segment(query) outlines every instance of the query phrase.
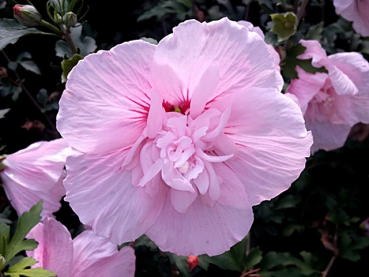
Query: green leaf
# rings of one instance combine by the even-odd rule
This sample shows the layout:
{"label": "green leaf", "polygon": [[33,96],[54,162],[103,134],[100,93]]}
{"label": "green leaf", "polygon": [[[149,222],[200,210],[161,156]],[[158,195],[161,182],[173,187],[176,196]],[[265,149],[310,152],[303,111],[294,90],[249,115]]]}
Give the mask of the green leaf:
{"label": "green leaf", "polygon": [[358,250],[365,248],[369,246],[369,238],[363,237],[361,237],[357,238],[353,243],[353,239],[347,234],[343,234],[341,237],[338,247],[339,249],[339,256],[354,262],[358,261],[361,258],[360,254]]}
{"label": "green leaf", "polygon": [[292,47],[286,52],[286,58],[284,62],[282,64],[282,68],[283,74],[286,78],[293,79],[298,79],[298,75],[296,70],[296,66],[300,67],[307,72],[310,73],[315,74],[313,73],[319,72],[328,73],[328,71],[323,67],[318,68],[314,67],[311,63],[313,59],[298,59],[297,57],[305,52],[306,48],[300,44],[297,45]]}
{"label": "green leaf", "polygon": [[271,32],[272,32],[278,35],[278,41],[281,42],[288,39],[291,36],[296,33],[298,22],[296,15],[292,12],[286,12],[288,13],[280,14],[272,14],[270,15],[272,20],[274,24],[271,30]]}
{"label": "green leaf", "polygon": [[279,200],[275,208],[278,209],[283,209],[292,208],[296,207],[297,204],[301,202],[301,197],[297,195],[288,195]]}
{"label": "green leaf", "polygon": [[[0,119],[4,117],[6,113],[8,113],[10,110],[10,108],[6,109],[1,109],[0,112]],[[0,217],[1,218],[1,215]],[[1,223],[1,220],[0,221]]]}
{"label": "green leaf", "polygon": [[67,81],[67,77],[69,73],[72,69],[78,62],[80,60],[84,58],[81,55],[77,54],[75,54],[71,59],[65,60],[62,61],[61,66],[63,71],[62,74],[62,81],[63,83]]}
{"label": "green leaf", "polygon": [[307,34],[305,39],[308,40],[316,40],[318,41],[322,39],[322,35],[323,31],[324,22],[320,22],[320,23],[311,27],[310,28]]}
{"label": "green leaf", "polygon": [[292,235],[295,231],[300,232],[304,230],[305,226],[300,224],[289,224],[288,226],[287,224],[285,228],[284,226],[283,232],[283,236],[288,236]]}
{"label": "green leaf", "polygon": [[18,262],[18,263],[9,268],[9,269],[5,274],[10,276],[11,277],[29,276],[30,277],[56,277],[56,274],[53,273],[40,267],[36,268],[26,269],[26,267],[29,267],[37,263],[37,261],[30,257],[26,257]]}
{"label": "green leaf", "polygon": [[192,6],[192,2],[189,0],[178,0],[176,1],[189,8],[193,7]]}
{"label": "green leaf", "polygon": [[10,227],[4,223],[0,223],[0,254],[3,256],[5,256],[6,250],[8,247],[10,239]]}
{"label": "green leaf", "polygon": [[151,44],[156,45],[158,44],[158,41],[152,38],[142,37],[139,39],[142,40]]}
{"label": "green leaf", "polygon": [[36,63],[32,61],[22,61],[18,63],[20,64],[20,65],[27,70],[39,75],[41,75],[41,72]]}
{"label": "green leaf", "polygon": [[245,265],[247,269],[251,269],[252,268],[262,260],[262,251],[258,248],[260,247],[256,247],[251,249],[246,257],[245,261]]}
{"label": "green leaf", "polygon": [[28,240],[24,240],[24,239],[31,229],[39,222],[41,218],[40,214],[42,210],[42,205],[43,201],[41,199],[37,204],[32,207],[29,212],[25,212],[19,217],[17,227],[14,235],[10,241],[6,249],[6,253],[4,256],[7,261],[9,261],[18,253],[25,250],[32,251],[37,247],[38,243],[32,239]]}
{"label": "green leaf", "polygon": [[246,252],[246,246],[248,237],[245,238],[245,239],[238,243],[234,246],[228,251],[220,255],[210,257],[206,255],[201,255],[197,258],[204,263],[209,263],[214,264],[221,268],[225,270],[229,270],[242,272],[245,268]]}
{"label": "green leaf", "polygon": [[188,261],[186,256],[178,256],[172,253],[168,253],[169,258],[172,264],[174,263],[177,267],[183,277],[189,277],[191,276],[191,272],[188,265]]}
{"label": "green leaf", "polygon": [[38,30],[34,28],[29,28],[25,26],[24,26],[14,19],[0,19],[0,51],[4,48],[9,44],[13,44],[15,43],[23,36],[34,34],[41,34],[45,35],[50,33],[45,33]]}
{"label": "green leaf", "polygon": [[[84,57],[91,53],[95,51],[97,47],[95,40],[91,37],[88,36],[84,37],[82,35],[82,25],[73,28],[71,28],[71,38],[76,47],[80,50],[79,54]],[[72,58],[73,54],[68,45],[64,40],[60,40],[56,42],[55,50],[58,57],[64,58],[65,54],[68,58]]]}
{"label": "green leaf", "polygon": [[[319,272],[312,267],[315,263],[313,254],[306,252],[301,252],[300,254],[303,260],[298,259],[289,253],[285,253],[269,252],[263,259],[260,264],[261,272],[257,272],[262,276],[268,277],[269,276],[277,277],[294,276],[305,276],[314,273]],[[290,267],[294,265],[296,267]]]}

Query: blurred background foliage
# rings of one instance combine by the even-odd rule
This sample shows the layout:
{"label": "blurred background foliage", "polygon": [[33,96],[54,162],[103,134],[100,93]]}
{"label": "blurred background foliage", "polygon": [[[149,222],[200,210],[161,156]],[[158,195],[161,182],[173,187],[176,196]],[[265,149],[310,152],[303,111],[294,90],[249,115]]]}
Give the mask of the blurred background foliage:
{"label": "blurred background foliage", "polygon": [[[273,277],[332,276],[367,276],[369,257],[369,151],[368,126],[360,124],[355,126],[344,148],[329,152],[320,151],[308,159],[306,168],[291,188],[271,201],[266,201],[254,207],[255,220],[249,235],[228,252],[216,257],[199,256],[199,265],[190,271],[187,264],[187,257],[179,257],[170,253],[162,253],[145,235],[135,242],[136,257],[136,276],[210,276],[258,276]],[[278,45],[278,37],[270,31],[272,27],[270,14],[287,12],[296,10],[296,3],[285,0],[151,0],[137,0],[118,3],[86,0],[84,5],[90,8],[82,24],[72,30],[79,39],[81,55],[85,56],[91,51],[109,49],[117,44],[134,39],[149,38],[159,41],[181,22],[187,19],[196,19],[200,21],[212,21],[225,16],[233,20],[247,20],[262,29],[269,44]],[[0,114],[0,154],[10,154],[40,140],[49,140],[58,137],[55,127],[55,120],[58,109],[58,101],[65,86],[60,79],[62,73],[61,60],[66,53],[65,46],[56,36],[23,36],[18,43],[7,46],[0,55],[0,109],[11,109],[4,115]],[[292,47],[302,38],[319,40],[328,53],[356,51],[369,58],[369,40],[361,37],[352,30],[351,24],[335,13],[332,1],[311,0],[296,31],[290,39]],[[63,202],[62,209],[55,215],[76,237],[84,228],[67,203]],[[0,222],[16,223],[17,217],[1,188],[0,193]],[[13,18],[11,3],[0,0],[0,18]],[[46,19],[45,0],[34,0],[33,3]],[[282,63],[282,69],[287,83],[293,72]],[[288,51],[286,56],[293,57]]]}

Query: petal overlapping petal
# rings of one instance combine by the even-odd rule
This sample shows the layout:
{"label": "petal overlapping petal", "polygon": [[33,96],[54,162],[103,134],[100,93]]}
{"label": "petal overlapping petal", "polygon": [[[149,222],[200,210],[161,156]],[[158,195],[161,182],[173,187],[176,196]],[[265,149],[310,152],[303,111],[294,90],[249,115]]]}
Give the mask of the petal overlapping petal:
{"label": "petal overlapping petal", "polygon": [[169,198],[168,198],[157,221],[146,233],[159,247],[163,251],[169,251],[183,255],[197,255],[201,254],[216,255],[221,254],[246,236],[251,226],[253,219],[253,213],[250,205],[240,208],[225,206],[217,203],[213,206],[204,205],[200,199],[198,198],[190,205],[185,213],[181,213],[175,210]]}
{"label": "petal overlapping petal", "polygon": [[60,209],[60,201],[65,192],[62,182],[64,175],[64,166],[66,157],[70,150],[67,142],[63,138],[48,142],[44,141],[35,143],[24,149],[12,154],[8,155],[3,162],[7,167],[0,174],[4,184],[4,189],[12,205],[19,215],[28,210],[40,200],[44,200],[43,208],[41,215],[44,217],[50,215]]}
{"label": "petal overlapping petal", "polygon": [[89,276],[104,277],[104,276],[115,277],[119,277],[123,276],[128,277],[133,277],[135,272],[135,256],[133,248],[129,247],[125,247],[118,251],[117,245],[115,245],[105,238],[94,235],[92,231],[88,230],[83,232],[73,240],[73,248],[74,250],[72,276],[75,277],[85,277],[87,272]]}
{"label": "petal overlapping petal", "polygon": [[299,78],[290,83],[286,91],[285,95],[289,97],[294,100],[296,96],[297,103],[301,109],[303,114],[304,114],[308,106],[308,104],[324,85],[325,82],[329,75],[325,73],[318,73],[312,74],[305,71],[297,66],[296,68]]}
{"label": "petal overlapping petal", "polygon": [[339,148],[343,146],[351,129],[350,125],[344,124],[333,124],[329,122],[314,122],[312,123],[307,120],[306,125],[309,130],[311,130],[314,138],[314,143],[311,149],[312,154],[313,153],[321,149],[327,151]]}
{"label": "petal overlapping petal", "polygon": [[298,57],[307,58],[313,58],[313,65],[317,67],[324,66],[328,70],[328,74],[322,73],[310,74],[297,67],[299,79],[292,80],[290,85],[287,89],[287,95],[293,99],[299,104],[306,119],[308,128],[313,131],[314,141],[312,153],[319,149],[330,150],[343,146],[349,132],[349,128],[359,122],[369,123],[369,84],[367,81],[369,78],[369,64],[359,53],[340,53],[328,56],[318,42],[301,40],[301,43],[307,48],[304,54]]}
{"label": "petal overlapping petal", "polygon": [[334,0],[333,3],[336,9],[336,13],[340,15],[349,21],[352,21],[354,30],[364,36],[369,36],[369,5],[368,1],[360,0]]}
{"label": "petal overlapping petal", "polygon": [[163,97],[172,103],[177,103],[183,100],[189,100],[202,77],[209,67],[213,66],[219,68],[219,84],[208,100],[208,102],[222,93],[230,94],[249,87],[276,87],[276,79],[273,58],[262,38],[255,32],[249,32],[248,29],[225,18],[218,21],[203,23],[193,20],[186,21],[173,29],[173,34],[169,35],[160,41],[155,52],[151,74],[153,84]]}
{"label": "petal overlapping petal", "polygon": [[93,153],[103,153],[132,146],[141,134],[146,125],[151,97],[149,92],[151,88],[149,69],[156,46],[142,41],[133,41],[116,46],[109,51],[102,51],[88,56],[77,65],[69,74],[67,85],[60,102],[60,108],[57,119],[57,128],[64,138],[75,148],[81,151]]}
{"label": "petal overlapping petal", "polygon": [[[151,194],[146,192],[147,187],[134,187],[132,184],[133,172],[121,168],[122,162],[127,154],[126,151],[101,155],[91,155],[79,153],[76,150],[73,155],[69,156],[66,163],[68,175],[64,182],[67,192],[65,200],[70,202],[71,207],[79,216],[81,222],[92,227],[95,233],[100,236],[109,237],[111,241],[117,244],[134,240],[145,232],[150,227],[154,224],[162,209],[167,193],[167,188],[163,185],[161,179],[155,178],[150,182],[155,182],[156,190]],[[91,203],[94,203],[94,208],[91,210]]]}
{"label": "petal overlapping petal", "polygon": [[37,248],[33,251],[27,251],[27,256],[32,257],[39,262],[32,267],[43,267],[43,268],[51,271],[61,277],[77,277],[72,274],[73,254],[73,243],[69,231],[60,223],[53,218],[46,217],[42,222],[38,224],[31,230],[27,236],[28,239],[35,239],[39,244]]}
{"label": "petal overlapping petal", "polygon": [[229,125],[225,127],[225,132],[235,143],[238,150],[236,157],[225,162],[236,174],[245,187],[249,203],[254,206],[264,200],[269,200],[288,188],[294,180],[298,178],[305,163],[305,157],[308,157],[312,143],[312,135],[304,128],[304,121],[300,109],[292,100],[276,91],[267,91],[266,89],[255,88],[247,90],[247,97],[242,93],[234,94],[231,105],[232,109]]}

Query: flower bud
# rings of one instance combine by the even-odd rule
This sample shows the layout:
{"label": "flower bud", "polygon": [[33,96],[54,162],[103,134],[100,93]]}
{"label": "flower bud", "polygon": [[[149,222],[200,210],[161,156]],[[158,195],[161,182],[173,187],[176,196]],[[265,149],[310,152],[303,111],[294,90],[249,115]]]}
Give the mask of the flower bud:
{"label": "flower bud", "polygon": [[0,254],[0,272],[4,267],[5,269],[6,263],[6,261],[4,257]]}
{"label": "flower bud", "polygon": [[63,19],[60,14],[57,13],[54,17],[54,22],[59,25],[60,24],[64,23],[63,22]]}
{"label": "flower bud", "polygon": [[187,257],[188,265],[191,271],[197,266],[199,262],[199,258],[197,256],[191,255]]}
{"label": "flower bud", "polygon": [[20,23],[25,26],[30,27],[36,26],[41,24],[42,20],[42,18],[40,14],[35,7],[34,7],[30,5],[18,5],[18,4],[13,7],[14,14],[14,18]]}
{"label": "flower bud", "polygon": [[77,15],[72,12],[68,12],[64,15],[63,19],[63,23],[68,27],[72,27],[76,25],[77,21]]}

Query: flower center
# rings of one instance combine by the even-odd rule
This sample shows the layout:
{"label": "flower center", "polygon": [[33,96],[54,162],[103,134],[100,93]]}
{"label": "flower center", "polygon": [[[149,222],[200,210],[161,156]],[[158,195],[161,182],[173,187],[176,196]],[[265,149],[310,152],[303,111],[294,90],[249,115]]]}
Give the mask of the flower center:
{"label": "flower center", "polygon": [[[189,103],[184,103],[175,108],[181,109],[180,112],[172,111],[173,109],[168,102],[162,102],[162,123],[160,129],[157,129],[156,135],[147,136],[144,131],[142,136],[131,149],[128,154],[123,166],[128,169],[132,169],[132,180],[133,186],[144,187],[149,191],[154,187],[158,185],[158,176],[170,189],[180,192],[193,194],[195,200],[197,193],[203,194],[210,193],[210,197],[211,201],[216,201],[219,197],[219,187],[222,181],[216,174],[212,164],[226,161],[234,156],[234,152],[227,149],[235,149],[234,143],[222,132],[228,120],[230,113],[230,106],[223,113],[217,109],[211,108],[204,111],[197,117],[193,119],[188,111]],[[220,146],[225,144],[228,146],[226,151]],[[148,120],[147,130],[150,128]],[[157,124],[153,120],[151,124]]]}

